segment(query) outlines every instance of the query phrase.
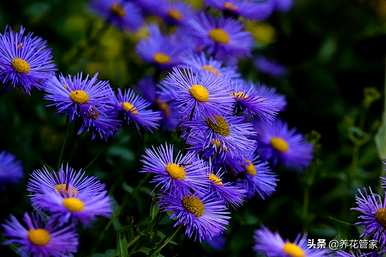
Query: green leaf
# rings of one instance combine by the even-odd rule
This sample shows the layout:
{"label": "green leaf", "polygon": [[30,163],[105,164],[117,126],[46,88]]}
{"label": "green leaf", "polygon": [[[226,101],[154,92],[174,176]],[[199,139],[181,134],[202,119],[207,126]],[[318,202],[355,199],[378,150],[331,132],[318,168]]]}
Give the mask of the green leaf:
{"label": "green leaf", "polygon": [[92,257],[115,257],[117,256],[116,251],[115,249],[110,249],[108,250],[104,253],[96,253],[91,256]]}
{"label": "green leaf", "polygon": [[120,257],[128,257],[128,243],[126,238],[124,234],[123,233],[119,233],[118,236],[118,241],[117,252],[118,252]]}

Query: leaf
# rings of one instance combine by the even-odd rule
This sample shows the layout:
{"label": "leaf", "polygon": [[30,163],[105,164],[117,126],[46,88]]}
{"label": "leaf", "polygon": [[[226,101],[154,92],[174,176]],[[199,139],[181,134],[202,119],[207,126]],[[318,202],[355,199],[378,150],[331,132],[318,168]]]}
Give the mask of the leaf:
{"label": "leaf", "polygon": [[381,160],[386,160],[386,120],[384,120],[375,137],[375,141],[377,148],[378,154]]}
{"label": "leaf", "polygon": [[104,253],[96,253],[91,256],[92,257],[115,257],[117,256],[116,251],[115,249],[110,249],[108,250]]}
{"label": "leaf", "polygon": [[120,257],[128,257],[128,243],[126,237],[122,234],[124,233],[119,233],[118,236],[118,241],[117,252],[118,252]]}

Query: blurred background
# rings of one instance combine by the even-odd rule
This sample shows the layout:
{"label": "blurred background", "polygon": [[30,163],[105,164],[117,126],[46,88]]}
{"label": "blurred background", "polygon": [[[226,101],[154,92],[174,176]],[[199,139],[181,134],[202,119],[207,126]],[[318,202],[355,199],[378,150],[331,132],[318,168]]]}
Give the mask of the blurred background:
{"label": "blurred background", "polygon": [[[265,202],[255,198],[233,213],[230,229],[225,236],[225,246],[220,250],[185,239],[181,234],[163,250],[163,256],[254,256],[252,232],[263,224],[279,232],[286,238],[293,239],[298,233],[307,232],[311,238],[358,239],[360,232],[354,224],[357,215],[349,209],[354,206],[354,196],[358,188],[371,186],[375,191],[380,190],[379,179],[383,172],[382,161],[386,139],[382,124],[386,41],[386,0],[344,0],[336,1],[296,0],[293,8],[287,13],[276,13],[264,22],[250,22],[246,24],[258,43],[254,51],[255,56],[267,56],[286,68],[284,76],[275,77],[257,68],[251,59],[240,63],[241,72],[246,78],[272,86],[287,97],[287,110],[280,115],[293,127],[297,127],[315,146],[315,159],[311,167],[303,173],[277,168],[280,180],[277,192]],[[146,256],[149,249],[173,229],[165,214],[159,215],[151,192],[152,188],[138,172],[140,156],[146,146],[167,140],[172,143],[178,136],[168,133],[138,134],[127,127],[109,142],[90,141],[88,136],[70,137],[63,159],[76,168],[87,167],[87,173],[100,177],[107,185],[116,204],[112,220],[100,219],[90,228],[81,229],[79,256],[107,257],[122,255],[114,249],[127,243],[136,256]],[[154,72],[150,66],[143,63],[135,53],[135,44],[144,35],[143,30],[133,34],[121,32],[113,27],[108,27],[97,39],[86,40],[103,26],[103,21],[89,10],[87,0],[24,0],[0,1],[0,31],[8,25],[15,28],[22,26],[47,40],[54,53],[54,58],[60,72],[73,74],[78,72],[91,73],[99,72],[102,79],[110,80],[113,87],[131,87],[146,75]],[[6,90],[0,87],[0,149],[9,151],[22,160],[26,175],[45,164],[55,167],[65,135],[65,118],[56,114],[53,109],[47,108],[40,92],[33,91],[31,97],[17,90]],[[32,211],[25,192],[27,175],[22,183],[1,188],[0,207],[1,223],[11,212],[19,217],[26,211]],[[0,246],[1,256],[16,256],[10,248]],[[199,0],[187,1],[198,9],[201,5]],[[135,246],[129,245],[135,240]]]}

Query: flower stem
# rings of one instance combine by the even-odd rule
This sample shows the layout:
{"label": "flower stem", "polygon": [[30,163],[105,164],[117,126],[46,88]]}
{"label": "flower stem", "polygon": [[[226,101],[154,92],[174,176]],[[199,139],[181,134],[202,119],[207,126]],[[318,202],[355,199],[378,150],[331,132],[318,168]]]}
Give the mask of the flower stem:
{"label": "flower stem", "polygon": [[61,165],[63,160],[64,152],[66,145],[67,142],[70,135],[71,127],[71,123],[67,118],[66,123],[66,130],[65,135],[62,146],[60,152],[57,165],[57,169],[59,169]]}
{"label": "flower stem", "polygon": [[181,228],[181,226],[178,227],[178,228],[167,236],[159,243],[157,247],[150,255],[150,257],[154,257],[157,256],[164,247],[171,242],[176,235],[179,231]]}

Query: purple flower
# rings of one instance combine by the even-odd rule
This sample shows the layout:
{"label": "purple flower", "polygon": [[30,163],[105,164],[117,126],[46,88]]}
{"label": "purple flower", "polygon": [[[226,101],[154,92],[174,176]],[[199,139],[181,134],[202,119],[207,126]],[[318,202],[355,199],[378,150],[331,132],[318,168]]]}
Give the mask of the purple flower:
{"label": "purple flower", "polygon": [[312,257],[321,257],[330,256],[329,250],[324,249],[315,249],[307,247],[307,239],[306,235],[298,235],[294,242],[291,242],[287,240],[283,240],[278,233],[274,233],[267,229],[268,228],[263,227],[255,232],[254,238],[255,242],[254,250],[258,253],[260,253],[269,257],[305,257],[303,256]]}
{"label": "purple flower", "polygon": [[249,56],[253,44],[253,40],[249,32],[245,31],[241,23],[233,19],[217,18],[213,18],[202,13],[201,13],[189,22],[190,32],[197,42],[197,47],[200,49],[207,49],[209,53],[214,55],[217,58],[221,60],[232,62],[241,57]]}
{"label": "purple flower", "polygon": [[138,128],[138,124],[146,129],[151,131],[159,126],[159,121],[161,120],[161,116],[160,112],[149,110],[151,103],[145,100],[139,96],[131,89],[125,90],[127,91],[122,91],[118,88],[118,93],[116,99],[116,104],[117,108],[123,115],[125,120],[129,123],[133,120]]}
{"label": "purple flower", "polygon": [[279,11],[282,12],[287,12],[293,7],[294,1],[295,0],[273,0],[274,4],[274,8]]}
{"label": "purple flower", "polygon": [[91,3],[91,7],[93,11],[94,11],[99,15],[103,17],[107,22],[111,22],[115,26],[122,30],[127,30],[134,31],[138,30],[143,23],[143,18],[140,10],[135,4],[128,1],[122,0],[93,0]]}
{"label": "purple flower", "polygon": [[203,162],[197,157],[195,153],[191,152],[184,154],[180,152],[174,154],[174,146],[166,144],[156,147],[148,148],[146,149],[141,161],[143,165],[141,172],[154,174],[154,177],[152,181],[160,190],[166,193],[177,194],[183,194],[191,191],[191,189],[200,193],[204,193],[209,184],[209,182],[206,176],[207,168]]}
{"label": "purple flower", "polygon": [[6,239],[5,244],[14,244],[18,246],[17,252],[22,256],[56,257],[69,256],[77,252],[78,238],[73,226],[69,225],[63,226],[58,224],[55,219],[49,219],[48,221],[44,221],[41,217],[35,216],[31,216],[25,213],[23,218],[25,224],[22,224],[12,215],[3,226],[4,230],[4,235]]}
{"label": "purple flower", "polygon": [[149,25],[149,33],[148,37],[140,41],[136,47],[136,51],[141,58],[145,61],[153,64],[161,68],[168,68],[173,66],[179,63],[180,61],[179,59],[182,52],[187,50],[185,45],[182,40],[178,42],[176,39],[176,35],[174,36],[168,36],[162,35],[157,25]]}
{"label": "purple flower", "polygon": [[216,195],[220,199],[227,205],[235,208],[241,206],[244,199],[245,194],[245,190],[233,183],[224,181],[223,179],[224,173],[221,169],[215,169],[210,163],[209,170],[207,176],[210,182],[209,186],[210,192]]}
{"label": "purple flower", "polygon": [[216,156],[223,159],[227,156],[232,157],[238,157],[256,148],[256,141],[250,138],[255,137],[255,133],[251,124],[245,122],[242,118],[231,116],[216,116],[213,118],[202,118],[187,122],[184,126],[187,128],[184,135],[186,142],[189,146],[189,149],[195,151],[205,153],[206,156]]}
{"label": "purple flower", "polygon": [[308,143],[301,134],[297,133],[296,130],[288,128],[287,124],[279,120],[275,120],[271,124],[262,122],[257,125],[258,139],[260,143],[258,150],[261,156],[266,160],[271,160],[275,166],[279,162],[290,168],[301,169],[308,167],[312,159],[313,149],[312,144]]}
{"label": "purple flower", "polygon": [[75,170],[68,166],[62,167],[57,173],[48,171],[47,168],[34,171],[28,183],[28,190],[31,194],[32,205],[36,208],[42,210],[46,210],[51,213],[53,217],[63,222],[67,222],[72,218],[86,224],[89,223],[98,216],[108,217],[112,214],[111,203],[104,185],[99,180],[94,177],[90,177],[86,176],[83,170]]}
{"label": "purple flower", "polygon": [[15,156],[12,154],[5,151],[0,151],[0,184],[13,183],[20,181],[23,175],[23,168],[21,162],[17,160]]}
{"label": "purple flower", "polygon": [[237,79],[241,77],[237,70],[237,66],[225,66],[222,62],[206,56],[204,52],[200,54],[190,54],[185,56],[181,58],[182,64],[186,65],[192,68],[195,72],[204,73],[209,73],[216,76],[221,77],[228,79]]}
{"label": "purple flower", "polygon": [[162,211],[170,213],[170,219],[175,220],[175,226],[179,226],[181,225],[185,227],[185,235],[190,238],[200,241],[205,241],[210,240],[221,234],[225,230],[230,218],[229,214],[230,214],[223,202],[212,195],[208,195],[201,197],[194,194],[168,194],[160,196],[160,207]]}
{"label": "purple flower", "polygon": [[187,24],[187,23],[192,17],[194,13],[191,6],[190,5],[183,2],[174,2],[170,1],[166,4],[164,5],[160,5],[159,4],[160,8],[156,8],[154,9],[159,11],[159,15],[165,19],[167,23],[176,24],[183,24],[181,25]]}
{"label": "purple flower", "polygon": [[152,0],[136,0],[136,1],[146,14],[153,15],[160,15],[161,11],[161,10],[165,10],[168,4],[168,1],[166,0],[160,0],[156,1]]}
{"label": "purple flower", "polygon": [[255,65],[258,70],[262,73],[273,77],[282,77],[286,75],[287,74],[287,70],[286,67],[276,62],[275,61],[262,56],[260,57],[258,57],[255,61]]}
{"label": "purple flower", "polygon": [[26,33],[24,28],[22,26],[19,32],[15,32],[11,28],[7,27],[4,33],[0,35],[0,80],[3,84],[15,87],[19,86],[23,88],[26,92],[30,92],[33,87],[40,88],[44,82],[55,74],[56,68],[55,64],[53,63],[52,52],[48,47],[46,41],[40,38],[35,36],[31,33]]}
{"label": "purple flower", "polygon": [[208,73],[204,74],[196,74],[192,69],[179,67],[180,68],[173,68],[172,72],[161,82],[162,95],[167,98],[171,98],[173,103],[179,111],[183,118],[190,119],[205,116],[221,115],[231,113],[234,101],[231,96],[230,92],[227,88],[228,81]]}
{"label": "purple flower", "polygon": [[162,121],[162,125],[168,130],[175,130],[180,120],[179,114],[175,107],[170,104],[170,99],[164,99],[157,91],[157,86],[155,82],[154,82],[152,78],[147,77],[147,78],[141,80],[138,84],[138,89],[142,94],[146,100],[151,101],[155,107],[161,111],[162,116],[163,120]]}
{"label": "purple flower", "polygon": [[284,109],[286,102],[284,96],[280,95],[276,93],[275,89],[264,86],[257,86],[250,82],[246,82],[238,80],[233,83],[233,92],[232,94],[239,105],[247,116],[251,116],[255,118],[259,118],[260,120],[271,121],[275,119],[278,113]]}
{"label": "purple flower", "polygon": [[277,185],[277,178],[275,174],[273,174],[268,164],[268,163],[260,161],[259,157],[249,154],[250,157],[246,157],[236,158],[228,161],[234,172],[242,174],[242,178],[239,179],[238,182],[239,187],[243,188],[247,193],[247,197],[251,198],[257,195],[262,199],[269,197],[276,189]]}
{"label": "purple flower", "polygon": [[222,11],[227,14],[227,13],[231,14],[235,16],[242,16],[254,20],[264,20],[268,18],[272,13],[275,0],[265,0],[261,1],[251,0],[206,0],[206,4],[217,9]]}
{"label": "purple flower", "polygon": [[358,190],[358,194],[356,197],[356,207],[351,209],[360,212],[359,221],[355,224],[362,225],[364,229],[361,236],[373,238],[378,241],[382,245],[386,245],[386,235],[384,231],[386,224],[386,198],[374,193],[369,188],[369,192]]}

